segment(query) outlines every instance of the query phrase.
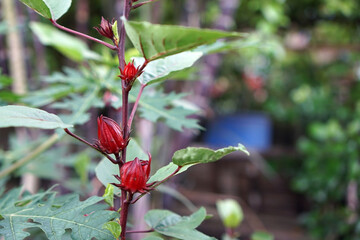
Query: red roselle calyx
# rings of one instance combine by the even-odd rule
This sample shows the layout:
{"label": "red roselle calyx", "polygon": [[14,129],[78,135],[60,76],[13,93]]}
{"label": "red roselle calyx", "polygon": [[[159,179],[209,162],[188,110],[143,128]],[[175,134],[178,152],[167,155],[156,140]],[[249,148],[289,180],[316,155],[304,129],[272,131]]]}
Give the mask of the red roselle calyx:
{"label": "red roselle calyx", "polygon": [[116,154],[126,147],[127,143],[127,142],[123,137],[121,127],[112,119],[101,115],[97,120],[98,126],[98,145],[100,149],[104,152],[108,154]]}
{"label": "red roselle calyx", "polygon": [[133,161],[127,162],[121,167],[120,172],[120,178],[116,176],[119,181],[120,179],[121,183],[121,184],[117,186],[126,191],[133,193],[138,192],[143,193],[149,190],[147,184],[146,184],[149,178],[150,172],[151,159],[151,155],[149,153],[149,160],[147,161],[136,158]]}
{"label": "red roselle calyx", "polygon": [[123,69],[119,68],[121,74],[119,76],[125,83],[125,88],[127,88],[131,87],[137,76],[138,76],[143,72],[139,72],[139,70],[140,66],[136,68],[134,65],[134,59],[133,61],[126,64],[125,65]]}
{"label": "red roselle calyx", "polygon": [[102,17],[101,21],[101,25],[100,23],[99,27],[94,27],[98,32],[100,34],[103,36],[108,38],[112,40],[114,39],[114,34],[112,28],[113,23],[114,25],[114,20],[110,23],[109,21]]}

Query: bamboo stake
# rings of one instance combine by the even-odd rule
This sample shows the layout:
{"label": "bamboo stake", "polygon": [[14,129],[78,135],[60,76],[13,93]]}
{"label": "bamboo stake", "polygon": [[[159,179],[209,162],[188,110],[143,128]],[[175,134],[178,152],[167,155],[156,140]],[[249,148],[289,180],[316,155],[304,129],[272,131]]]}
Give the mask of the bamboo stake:
{"label": "bamboo stake", "polygon": [[[25,53],[23,45],[21,40],[21,36],[18,27],[18,20],[15,6],[15,2],[12,0],[3,0],[3,12],[4,18],[7,23],[10,30],[7,36],[7,42],[9,59],[10,73],[13,80],[12,87],[12,91],[16,94],[20,95],[24,95],[27,90],[26,77],[25,59],[24,55]],[[25,190],[27,190],[32,193],[36,192],[38,188],[39,180],[37,177],[29,173],[23,175],[21,180]],[[25,128],[17,128],[16,131],[16,135],[20,142],[25,142],[27,134]]]}

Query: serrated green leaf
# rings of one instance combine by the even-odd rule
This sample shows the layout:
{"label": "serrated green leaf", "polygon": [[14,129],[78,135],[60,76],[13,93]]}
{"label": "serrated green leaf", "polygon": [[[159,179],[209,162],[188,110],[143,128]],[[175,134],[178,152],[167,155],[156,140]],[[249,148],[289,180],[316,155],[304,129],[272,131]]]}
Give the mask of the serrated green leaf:
{"label": "serrated green leaf", "polygon": [[[106,186],[111,183],[114,183],[119,182],[115,179],[114,175],[119,175],[119,170],[118,165],[113,164],[111,161],[106,158],[105,158],[100,161],[100,162],[95,169],[95,172],[97,177],[104,186]],[[134,139],[131,139],[127,148],[127,161],[128,161],[134,160],[135,156],[143,160],[148,160],[148,156]],[[118,195],[120,193],[119,189],[115,188],[114,193]]]}
{"label": "serrated green leaf", "polygon": [[60,0],[62,1],[56,0],[19,0],[23,3],[37,12],[37,13],[46,18],[56,20],[60,18],[61,16],[67,12],[71,5],[72,0]]}
{"label": "serrated green leaf", "polygon": [[71,93],[75,91],[74,87],[68,85],[68,86],[63,85],[60,85],[56,86],[52,86],[46,89],[42,89],[38,91],[31,92],[29,95],[22,99],[24,102],[30,104],[35,107],[45,106],[45,105],[49,104],[58,99],[65,97]]}
{"label": "serrated green leaf", "polygon": [[172,159],[173,163],[179,166],[184,166],[190,164],[203,163],[207,163],[216,161],[220,159],[230,153],[236,151],[241,151],[249,155],[248,151],[246,149],[243,145],[239,144],[237,147],[233,147],[233,146],[220,149],[216,150],[215,151],[211,149],[205,148],[187,147],[189,148],[179,150],[175,152]]}
{"label": "serrated green leaf", "polygon": [[62,54],[74,61],[80,62],[86,59],[98,60],[102,58],[96,53],[91,51],[85,43],[81,40],[75,37],[61,31],[50,25],[37,22],[31,22],[30,25],[31,30],[34,32],[39,39],[41,43],[47,46],[51,46],[58,50]]}
{"label": "serrated green leaf", "polygon": [[77,195],[71,195],[67,197],[57,198],[55,192],[49,191],[32,195],[28,195],[22,198],[21,203],[16,204],[17,200],[20,196],[21,189],[16,189],[8,193],[0,199],[0,207],[3,218],[0,222],[0,234],[7,239],[23,239],[30,234],[23,230],[27,228],[41,228],[49,239],[61,239],[64,234],[66,229],[71,229],[71,239],[90,239],[94,238],[101,240],[115,239],[110,232],[101,228],[103,224],[118,216],[117,212],[103,210],[95,205],[103,199],[95,196],[81,202]]}
{"label": "serrated green leaf", "polygon": [[73,127],[73,126],[63,123],[59,117],[55,115],[42,110],[23,106],[11,105],[0,107],[0,128],[11,127],[26,127],[46,129],[65,128]]}
{"label": "serrated green leaf", "polygon": [[103,228],[108,230],[113,234],[114,238],[118,239],[121,233],[121,227],[119,223],[117,222],[112,221],[105,223],[103,226]]}
{"label": "serrated green leaf", "polygon": [[164,57],[189,50],[201,45],[208,44],[215,42],[217,39],[229,37],[241,37],[243,34],[231,32],[224,32],[215,30],[191,28],[180,26],[176,26],[152,24],[148,22],[141,22],[127,21],[123,16],[122,21],[124,22],[127,34],[133,44],[138,51],[142,53],[147,60],[152,61]]}
{"label": "serrated green leaf", "polygon": [[[190,67],[202,56],[202,52],[193,52],[187,51],[170,56],[150,62],[145,68],[143,73],[138,79],[141,83],[147,85],[155,83],[163,80],[171,74]],[[144,63],[145,59],[143,58],[134,58],[136,66],[140,66]]]}
{"label": "serrated green leaf", "polygon": [[99,90],[97,89],[90,89],[82,95],[78,94],[72,94],[66,99],[62,102],[56,102],[50,106],[56,109],[64,109],[71,112],[71,114],[63,114],[59,116],[65,121],[75,125],[76,124],[82,124],[86,122],[90,119],[90,114],[86,112],[92,107],[98,106],[102,106],[102,102],[98,103],[98,99],[97,95]]}
{"label": "serrated green leaf", "polygon": [[170,211],[166,210],[151,210],[146,214],[144,218],[147,224],[153,229],[157,232],[167,236],[185,240],[206,240],[215,239],[195,230],[204,220],[206,216],[206,211],[202,206],[198,211],[187,217],[182,217]]}
{"label": "serrated green leaf", "polygon": [[[15,172],[15,176],[19,177],[24,175],[26,173],[31,173],[39,178],[60,181],[63,179],[64,171],[59,171],[58,165],[63,163],[58,160],[65,156],[65,147],[58,146],[57,148],[50,150],[52,151],[47,151],[38,156],[29,163],[22,166]],[[44,136],[37,140],[32,142],[31,144],[21,144],[21,140],[11,144],[11,150],[8,154],[15,156],[24,156],[31,151],[44,142],[48,138]],[[17,151],[20,145],[23,145],[25,148],[20,152]]]}
{"label": "serrated green leaf", "polygon": [[[176,130],[181,131],[185,128],[192,129],[201,129],[198,123],[198,119],[190,118],[191,115],[194,115],[199,113],[198,109],[189,104],[185,105],[177,104],[180,102],[187,101],[182,98],[187,94],[177,94],[173,92],[169,94],[165,94],[159,91],[145,91],[139,102],[139,112],[141,117],[153,122],[156,122],[161,120],[170,127]],[[129,95],[129,102],[135,102],[137,94],[139,89],[135,85]],[[116,96],[120,99],[121,94],[121,90],[117,88],[112,88],[110,89],[119,96]],[[112,105],[116,108],[116,105]]]}
{"label": "serrated green leaf", "polygon": [[109,183],[106,187],[103,197],[105,202],[111,207],[114,207],[114,186],[110,184]]}
{"label": "serrated green leaf", "polygon": [[198,123],[198,119],[190,118],[187,116],[197,113],[198,111],[192,109],[188,109],[181,106],[175,106],[174,102],[185,95],[171,93],[165,96],[160,97],[160,95],[154,96],[143,96],[139,102],[140,108],[139,107],[140,116],[150,121],[155,122],[162,120],[170,127],[176,130],[181,131],[185,128],[194,129],[201,129]]}

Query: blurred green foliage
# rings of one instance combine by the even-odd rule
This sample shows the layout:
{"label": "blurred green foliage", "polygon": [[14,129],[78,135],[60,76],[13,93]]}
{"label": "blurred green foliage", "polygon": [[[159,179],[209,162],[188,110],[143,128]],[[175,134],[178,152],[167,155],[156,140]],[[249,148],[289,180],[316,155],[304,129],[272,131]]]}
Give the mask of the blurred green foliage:
{"label": "blurred green foliage", "polygon": [[[303,138],[297,143],[300,151],[304,157],[300,171],[294,183],[294,187],[299,191],[305,193],[314,205],[314,210],[302,218],[303,222],[311,231],[316,236],[321,239],[355,239],[360,237],[359,223],[354,217],[354,213],[356,216],[356,207],[351,207],[351,193],[358,197],[357,187],[360,182],[360,165],[359,161],[360,153],[360,125],[358,120],[360,116],[360,110],[358,106],[353,114],[348,120],[331,119],[324,123],[317,122],[310,125],[309,130],[309,137]],[[349,188],[354,183],[355,189]]]}
{"label": "blurred green foliage", "polygon": [[[294,189],[305,195],[309,202],[308,213],[300,219],[315,239],[358,239],[360,235],[360,224],[357,218],[358,210],[349,205],[349,186],[358,185],[360,180],[359,153],[360,146],[359,129],[360,112],[358,100],[360,96],[359,51],[360,31],[358,24],[360,17],[360,2],[355,0],[289,1],[255,1],[242,1],[236,16],[236,27],[254,31],[260,44],[252,48],[242,49],[224,56],[216,84],[213,104],[217,112],[227,114],[247,110],[258,110],[267,112],[272,116],[275,126],[281,126],[281,129],[275,129],[275,136],[278,130],[285,131],[277,143],[287,146],[296,143],[299,156],[284,157],[288,160],[278,159],[273,164],[283,176],[292,178]],[[357,202],[360,195],[355,189],[355,198]]]}

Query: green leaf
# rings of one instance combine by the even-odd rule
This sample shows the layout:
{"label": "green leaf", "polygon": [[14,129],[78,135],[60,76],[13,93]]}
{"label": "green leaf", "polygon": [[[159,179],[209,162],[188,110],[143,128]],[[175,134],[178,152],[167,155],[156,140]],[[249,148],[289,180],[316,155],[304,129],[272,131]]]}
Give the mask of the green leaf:
{"label": "green leaf", "polygon": [[[147,85],[155,83],[165,79],[165,78],[169,77],[170,73],[179,71],[190,67],[202,56],[202,52],[193,52],[187,51],[170,56],[150,62],[146,67],[143,74],[137,79],[143,84],[147,84]],[[134,58],[135,62],[135,65],[139,66],[143,64],[145,60],[144,58]]]}
{"label": "green leaf", "polygon": [[61,115],[62,119],[63,119],[72,124],[82,124],[86,122],[90,119],[90,114],[86,112],[92,107],[96,107],[98,100],[97,96],[100,88],[93,88],[95,89],[90,89],[82,95],[78,94],[72,94],[66,99],[62,102],[57,102],[51,105],[52,108],[65,109],[68,111],[71,111],[71,114],[65,114]]}
{"label": "green leaf", "polygon": [[256,232],[251,235],[251,240],[274,240],[274,238],[271,234],[264,232]]}
{"label": "green leaf", "polygon": [[240,51],[244,48],[255,47],[263,46],[263,42],[257,35],[253,34],[249,35],[245,38],[239,39],[232,41],[225,41],[219,40],[214,43],[206,45],[203,45],[198,47],[191,51],[202,52],[204,55],[218,53],[220,52],[235,51]]}
{"label": "green leaf", "polygon": [[66,128],[72,127],[72,125],[68,125],[63,123],[59,117],[55,115],[42,110],[23,106],[11,105],[0,107],[0,128],[11,127],[28,127],[45,129]]}
{"label": "green leaf", "polygon": [[105,223],[103,226],[103,228],[108,230],[113,234],[114,238],[118,239],[121,233],[121,227],[119,223],[114,221],[112,221]]}
{"label": "green leaf", "polygon": [[236,147],[231,146],[225,148],[219,149],[215,151],[211,149],[205,148],[187,147],[189,148],[179,150],[175,152],[172,159],[173,163],[174,163],[179,166],[184,166],[190,164],[203,163],[207,163],[216,161],[229,154],[232,152],[237,151],[241,151],[249,155],[249,153],[243,145],[240,144]]}
{"label": "green leaf", "polygon": [[[31,161],[27,164],[23,165],[15,172],[15,176],[20,177],[27,173],[31,173],[39,178],[51,180],[62,181],[64,178],[64,172],[59,170],[59,164],[62,165],[62,161],[65,157],[65,147],[56,146],[57,147],[43,153],[38,156]],[[48,136],[43,136],[35,140],[28,139],[24,141],[28,144],[24,144],[16,138],[13,139],[16,141],[11,141],[11,150],[7,152],[7,156],[11,157],[11,156],[15,157],[14,161],[18,161],[17,156],[25,156],[30,152],[48,139]],[[19,146],[23,146],[24,147],[19,149]],[[4,160],[7,161],[6,157]]]}
{"label": "green leaf", "polygon": [[37,13],[46,18],[56,20],[58,19],[67,12],[71,5],[72,0],[60,0],[62,1],[56,0],[19,0],[23,3],[37,12]]}
{"label": "green leaf", "polygon": [[23,239],[30,234],[24,230],[28,228],[41,228],[45,233],[47,238],[52,240],[59,239],[66,233],[65,229],[71,229],[71,239],[90,239],[94,238],[101,240],[115,239],[109,231],[102,229],[102,225],[118,216],[117,212],[103,210],[101,205],[96,205],[104,198],[94,196],[82,202],[77,195],[73,195],[57,197],[55,192],[49,191],[32,195],[22,196],[21,201],[17,201],[20,197],[21,189],[19,188],[11,191],[0,199],[0,204],[1,214],[3,218],[0,222],[0,234],[7,239]]}
{"label": "green leaf", "polygon": [[43,89],[29,93],[26,97],[21,99],[26,103],[30,104],[35,107],[39,107],[44,106],[53,102],[59,99],[67,96],[71,93],[75,91],[74,87],[73,87],[69,85],[65,86],[66,85],[59,85],[57,86],[52,86],[45,89]]}
{"label": "green leaf", "polygon": [[105,191],[103,196],[104,200],[109,206],[114,207],[114,186],[110,184],[109,183],[106,187]]}
{"label": "green leaf", "polygon": [[198,123],[198,119],[191,118],[187,117],[196,113],[199,111],[193,109],[185,108],[182,106],[176,106],[175,101],[185,96],[180,94],[171,93],[165,96],[158,95],[154,96],[143,96],[139,102],[140,108],[139,107],[140,116],[150,121],[155,122],[162,120],[170,127],[176,130],[181,131],[185,128],[194,129],[201,129]]}
{"label": "green leaf", "polygon": [[[149,178],[148,183],[157,182],[159,182],[165,179],[169,176],[176,171],[179,166],[176,165],[172,162],[169,163],[169,164],[157,170],[156,173]],[[192,166],[196,164],[190,164],[183,167],[179,170],[176,175],[181,173],[185,171]]]}
{"label": "green leaf", "polygon": [[[115,178],[114,175],[119,175],[119,170],[118,165],[113,164],[111,161],[106,158],[105,158],[100,161],[100,162],[95,169],[95,172],[97,177],[101,183],[105,186],[109,185],[107,184],[118,182]],[[143,160],[148,160],[148,156],[142,149],[134,139],[131,139],[127,148],[127,161],[130,161],[137,157]],[[120,193],[119,189],[115,188],[114,191],[115,194],[119,195]]]}
{"label": "green leaf", "polygon": [[235,200],[231,199],[226,199],[224,200],[218,200],[216,204],[219,215],[223,222],[225,227],[230,228],[234,228],[238,227],[241,223],[244,217],[244,215],[240,205]]}
{"label": "green leaf", "polygon": [[209,240],[214,238],[207,236],[199,231],[195,230],[205,219],[206,215],[206,211],[202,206],[198,211],[187,217],[182,217],[170,211],[166,210],[151,210],[144,216],[145,220],[148,225],[157,232],[167,236],[185,240]]}
{"label": "green leaf", "polygon": [[181,26],[159,25],[146,22],[139,22],[127,21],[123,16],[122,21],[124,22],[127,34],[134,46],[147,60],[152,61],[164,57],[189,50],[201,45],[208,44],[215,42],[217,39],[229,37],[241,37],[243,34],[232,32],[226,32],[204,29],[190,28]]}
{"label": "green leaf", "polygon": [[41,43],[47,46],[51,46],[58,50],[62,54],[74,61],[80,62],[86,59],[99,60],[101,57],[96,53],[91,51],[85,43],[81,40],[75,37],[61,31],[57,29],[50,25],[37,22],[30,22],[30,28],[39,39]]}
{"label": "green leaf", "polygon": [[[154,91],[145,91],[139,102],[139,112],[141,117],[153,122],[156,122],[162,120],[165,124],[174,129],[180,131],[184,128],[195,129],[201,129],[198,123],[198,119],[188,117],[196,114],[200,111],[191,104],[183,104],[187,102],[183,98],[186,94],[177,94],[173,92],[165,94],[161,91],[156,91],[154,88]],[[130,92],[129,97],[129,102],[135,102],[136,98],[139,88],[135,85]],[[108,88],[113,92],[117,94],[119,99],[121,95],[121,89],[117,88],[110,84]],[[116,104],[113,103],[113,107],[117,108]]]}

